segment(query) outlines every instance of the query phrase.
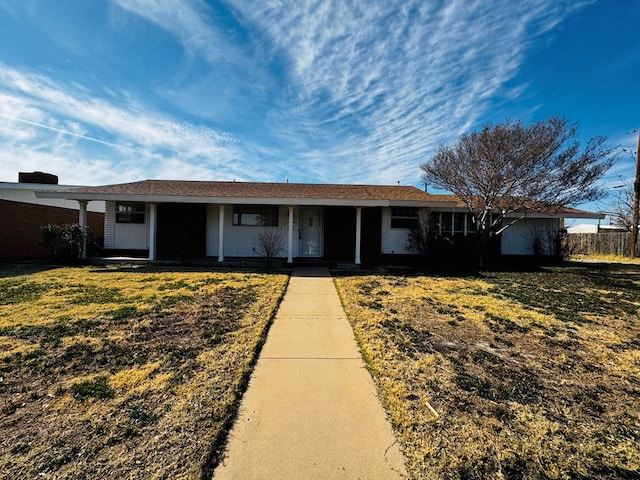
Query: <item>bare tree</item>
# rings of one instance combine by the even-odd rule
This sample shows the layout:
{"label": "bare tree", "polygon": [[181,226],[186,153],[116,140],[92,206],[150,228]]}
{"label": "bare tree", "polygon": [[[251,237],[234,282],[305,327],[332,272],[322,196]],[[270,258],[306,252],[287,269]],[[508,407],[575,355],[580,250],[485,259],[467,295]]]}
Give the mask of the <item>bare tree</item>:
{"label": "bare tree", "polygon": [[613,224],[624,227],[626,230],[631,231],[634,194],[634,190],[633,185],[625,185],[619,189],[615,199],[615,204],[611,213],[611,217]]}
{"label": "bare tree", "polygon": [[[451,191],[465,204],[476,226],[478,245],[478,260],[481,267],[484,262],[484,252],[490,236],[494,234],[499,234],[531,212],[540,211],[548,212],[602,198],[607,192],[599,186],[598,181],[613,164],[612,151],[606,144],[606,137],[597,137],[590,140],[582,150],[576,138],[578,125],[569,123],[565,118],[554,116],[546,120],[527,125],[519,121],[509,121],[495,126],[487,125],[481,131],[463,134],[453,146],[440,146],[431,160],[421,165],[425,181],[439,188]],[[516,217],[507,219],[507,215],[517,213]]]}
{"label": "bare tree", "polygon": [[282,234],[279,229],[271,228],[264,228],[257,233],[254,239],[255,251],[257,255],[265,259],[265,268],[269,269],[273,266],[273,261],[280,253],[284,251],[284,242]]}

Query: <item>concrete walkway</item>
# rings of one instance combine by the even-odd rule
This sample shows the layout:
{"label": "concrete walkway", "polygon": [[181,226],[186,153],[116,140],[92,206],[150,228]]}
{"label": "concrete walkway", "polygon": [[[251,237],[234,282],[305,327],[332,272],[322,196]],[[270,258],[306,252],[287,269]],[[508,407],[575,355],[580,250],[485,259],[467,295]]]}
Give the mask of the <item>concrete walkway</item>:
{"label": "concrete walkway", "polygon": [[401,479],[406,477],[404,461],[377,396],[374,384],[365,367],[328,270],[320,268],[296,268],[260,356],[243,399],[238,418],[230,435],[225,458],[214,473],[214,480],[243,479],[309,480],[314,479]]}

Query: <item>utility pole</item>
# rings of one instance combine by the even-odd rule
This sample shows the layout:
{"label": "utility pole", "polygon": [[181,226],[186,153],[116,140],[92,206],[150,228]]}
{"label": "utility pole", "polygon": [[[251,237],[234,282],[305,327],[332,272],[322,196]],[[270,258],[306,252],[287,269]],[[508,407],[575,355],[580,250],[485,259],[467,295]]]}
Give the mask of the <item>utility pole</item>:
{"label": "utility pole", "polygon": [[636,153],[636,174],[634,184],[634,190],[632,210],[631,238],[630,255],[632,259],[637,258],[636,249],[638,241],[638,230],[640,202],[640,128],[638,131],[638,145]]}

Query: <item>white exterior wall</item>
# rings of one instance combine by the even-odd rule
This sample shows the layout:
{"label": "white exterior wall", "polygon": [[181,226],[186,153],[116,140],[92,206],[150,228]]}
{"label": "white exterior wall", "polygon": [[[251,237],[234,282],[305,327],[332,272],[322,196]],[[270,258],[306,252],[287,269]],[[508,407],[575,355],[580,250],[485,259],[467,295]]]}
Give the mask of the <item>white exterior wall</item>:
{"label": "white exterior wall", "polygon": [[[384,207],[382,210],[381,253],[386,254],[405,254],[416,253],[407,250],[406,246],[410,231],[410,229],[391,228],[391,207]],[[427,219],[428,212],[425,208],[419,210],[420,221],[423,221]]]}
{"label": "white exterior wall", "polygon": [[115,222],[115,201],[106,202],[105,219],[105,231],[104,244],[105,248],[122,249],[143,250],[149,247],[148,239],[149,206],[147,205],[145,209],[145,223],[141,224],[128,224]]}
{"label": "white exterior wall", "polygon": [[[533,255],[533,241],[536,234],[546,240],[545,250],[550,254],[554,251],[552,241],[557,234],[560,224],[559,219],[537,219],[527,218],[520,221],[505,230],[502,236],[501,253],[505,255]],[[149,208],[147,204],[144,224],[115,224],[115,202],[107,201],[105,211],[105,233],[104,244],[105,248],[122,249],[149,249],[149,234],[148,230]],[[224,243],[224,256],[235,257],[247,257],[256,256],[254,239],[257,233],[266,227],[255,226],[232,226],[233,205],[225,205]],[[391,209],[386,207],[381,209],[382,220],[381,251],[385,254],[409,254],[406,245],[410,229],[391,228]],[[206,212],[206,255],[210,257],[218,257],[219,236],[219,204],[208,204]],[[280,229],[283,241],[283,250],[280,255],[286,258],[288,241],[288,206],[279,206],[280,227],[267,227]],[[292,257],[299,257],[299,221],[300,207],[294,207],[293,247]],[[421,211],[421,215],[425,215],[427,211]]]}
{"label": "white exterior wall", "polygon": [[105,214],[104,237],[104,248],[114,248],[114,238],[115,216],[115,202],[111,201],[107,201],[105,204]]}
{"label": "white exterior wall", "polygon": [[556,236],[558,232],[560,223],[559,219],[547,218],[549,219],[540,219],[526,218],[519,221],[505,230],[502,235],[501,246],[501,253],[504,255],[533,255],[534,251],[533,247],[534,239],[537,235],[543,242],[543,247],[546,254],[553,254],[553,240]]}
{"label": "white exterior wall", "polygon": [[[280,227],[245,226],[232,224],[233,205],[224,205],[224,256],[237,257],[247,257],[256,256],[254,239],[257,233],[266,228],[281,230],[283,250],[279,256],[287,257],[288,233],[288,206],[279,206]],[[219,204],[208,204],[206,218],[206,256],[215,257],[219,256]],[[294,210],[293,249],[293,257],[298,256],[298,226],[299,210],[297,206]]]}
{"label": "white exterior wall", "polygon": [[406,244],[410,230],[408,229],[391,228],[391,208],[389,207],[382,208],[381,245],[381,253],[386,254],[396,254],[411,253],[406,248]]}
{"label": "white exterior wall", "polygon": [[406,245],[408,237],[410,230],[408,229],[390,228],[389,233],[389,251],[382,253],[400,254],[413,253],[406,249]]}

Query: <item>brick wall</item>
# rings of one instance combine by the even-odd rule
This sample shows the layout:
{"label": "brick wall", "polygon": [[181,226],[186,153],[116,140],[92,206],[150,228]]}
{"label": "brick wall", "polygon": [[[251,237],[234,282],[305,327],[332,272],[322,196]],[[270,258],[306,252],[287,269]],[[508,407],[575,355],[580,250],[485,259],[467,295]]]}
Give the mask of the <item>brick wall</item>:
{"label": "brick wall", "polygon": [[[49,223],[58,224],[65,224],[78,223],[79,215],[78,211],[64,208],[31,204],[4,200],[0,200],[0,261],[22,260],[29,259],[37,259],[45,257],[45,251],[39,244],[42,239],[40,227]],[[87,212],[88,233],[93,234],[95,238],[102,238],[104,234],[104,214],[95,212]]]}

